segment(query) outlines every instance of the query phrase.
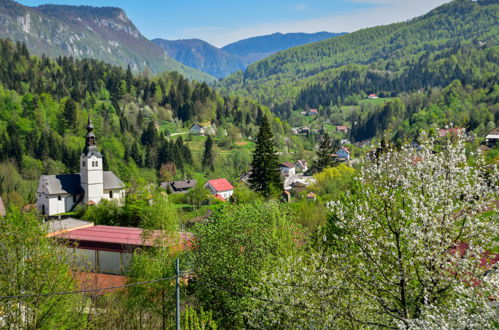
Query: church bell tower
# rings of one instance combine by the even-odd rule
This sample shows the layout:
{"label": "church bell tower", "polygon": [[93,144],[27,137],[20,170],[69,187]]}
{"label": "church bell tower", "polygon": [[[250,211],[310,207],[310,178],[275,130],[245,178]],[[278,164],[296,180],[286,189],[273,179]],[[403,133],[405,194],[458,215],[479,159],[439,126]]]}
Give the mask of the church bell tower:
{"label": "church bell tower", "polygon": [[104,192],[103,179],[103,157],[97,149],[95,136],[93,132],[94,127],[89,114],[89,117],[87,127],[86,143],[83,152],[80,157],[80,174],[81,186],[84,191],[84,195],[83,202],[86,204],[97,204],[102,198]]}

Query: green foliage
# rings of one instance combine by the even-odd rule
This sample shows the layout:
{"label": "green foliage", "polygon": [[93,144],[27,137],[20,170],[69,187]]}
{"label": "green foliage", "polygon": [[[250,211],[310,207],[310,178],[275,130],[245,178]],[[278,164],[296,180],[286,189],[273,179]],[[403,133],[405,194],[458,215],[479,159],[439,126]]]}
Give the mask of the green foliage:
{"label": "green foliage", "polygon": [[182,320],[182,328],[186,330],[199,330],[203,329],[212,330],[217,330],[217,323],[213,320],[211,311],[206,312],[200,307],[199,311],[190,306],[186,306],[185,310],[183,311]]}
{"label": "green foliage", "polygon": [[251,164],[252,169],[249,180],[252,189],[267,197],[278,192],[281,186],[281,181],[279,169],[278,157],[275,149],[272,131],[267,117],[263,116],[260,130],[256,139],[256,146],[253,155],[253,160]]}
{"label": "green foliage", "polygon": [[316,183],[309,187],[309,190],[314,192],[321,196],[323,200],[336,200],[341,195],[349,190],[353,184],[353,177],[355,173],[354,169],[345,164],[341,164],[335,167],[330,167],[314,175]]}
{"label": "green foliage", "polygon": [[336,165],[336,157],[333,156],[339,146],[338,142],[330,138],[328,133],[324,133],[321,138],[319,148],[316,152],[317,158],[318,159],[314,160],[313,169],[316,172],[320,172],[329,167]]}
{"label": "green foliage", "polygon": [[[67,265],[67,259],[63,249],[55,245],[53,241],[46,237],[46,233],[37,217],[32,213],[23,213],[18,209],[10,209],[5,217],[0,217],[0,245],[2,249],[0,256],[0,291],[2,296],[9,296],[21,294],[35,294],[74,290],[77,288]],[[7,325],[14,328],[25,329],[31,328],[35,329],[73,328],[85,326],[85,320],[83,312],[84,301],[82,297],[69,295],[63,296],[53,296],[31,297],[20,299],[0,300],[0,317],[3,326]]]}
{"label": "green foliage", "polygon": [[[259,278],[260,272],[272,266],[278,257],[291,255],[300,249],[300,244],[296,239],[299,235],[299,229],[291,220],[290,211],[286,206],[271,202],[267,203],[258,202],[253,204],[236,205],[223,205],[219,210],[215,211],[210,222],[198,224],[194,229],[197,240],[196,247],[192,252],[193,265],[199,283],[194,284],[196,295],[203,304],[215,312],[217,318],[224,327],[241,327],[244,323],[242,314],[251,304],[252,300],[230,292],[237,292],[243,294],[251,294],[250,288]],[[220,290],[223,288],[229,291]]]}
{"label": "green foliage", "polygon": [[203,169],[206,170],[213,171],[214,169],[214,162],[213,145],[213,141],[211,137],[212,136],[208,136],[205,143],[205,148],[203,153],[202,164]]}

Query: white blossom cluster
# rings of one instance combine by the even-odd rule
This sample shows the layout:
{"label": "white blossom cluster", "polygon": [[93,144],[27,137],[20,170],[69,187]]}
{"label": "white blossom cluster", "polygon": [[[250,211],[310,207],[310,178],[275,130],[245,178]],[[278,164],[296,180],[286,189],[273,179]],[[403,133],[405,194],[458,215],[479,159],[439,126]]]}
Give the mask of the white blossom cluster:
{"label": "white blossom cluster", "polygon": [[[355,191],[340,201],[331,203],[332,220],[337,231],[325,233],[324,240],[334,246],[319,253],[283,260],[281,267],[264,276],[255,293],[276,301],[303,306],[299,307],[260,302],[248,316],[254,327],[332,328],[351,323],[361,326],[415,328],[486,328],[492,325],[494,315],[489,299],[498,296],[497,274],[490,269],[490,251],[498,249],[494,240],[499,232],[497,209],[491,208],[492,201],[498,197],[497,182],[497,170],[487,170],[478,153],[466,158],[464,140],[449,141],[443,145],[438,145],[424,137],[421,147],[417,149],[408,147],[387,152],[373,162],[364,164],[357,179]],[[335,286],[344,290],[321,289]]]}

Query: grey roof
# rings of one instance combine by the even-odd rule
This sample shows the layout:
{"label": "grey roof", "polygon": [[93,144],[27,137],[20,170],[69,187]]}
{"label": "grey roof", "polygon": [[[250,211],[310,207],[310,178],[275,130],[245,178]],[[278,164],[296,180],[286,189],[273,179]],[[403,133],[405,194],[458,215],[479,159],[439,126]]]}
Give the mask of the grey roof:
{"label": "grey roof", "polygon": [[104,190],[119,189],[121,189],[125,187],[124,183],[112,172],[110,171],[104,171],[103,174],[103,180]]}
{"label": "grey roof", "polygon": [[195,187],[195,186],[197,182],[196,180],[179,180],[181,181],[161,182],[160,186],[165,189],[169,189],[170,188],[174,190],[182,190],[189,189]]}
{"label": "grey roof", "polygon": [[2,199],[0,196],[0,216],[5,216],[6,214],[6,212],[4,204]]}
{"label": "grey roof", "polygon": [[171,183],[174,189],[184,189],[191,188],[195,186],[197,182],[196,180],[183,180],[181,181],[175,181]]}
{"label": "grey roof", "polygon": [[[51,195],[54,194],[63,194],[68,193],[74,195],[81,194],[83,191],[80,184],[80,174],[66,174],[64,175],[41,175],[37,191],[39,193],[43,193],[45,192]],[[45,186],[46,192],[44,189]]]}
{"label": "grey roof", "polygon": [[[41,175],[37,191],[39,193],[46,193],[50,195],[59,194],[68,194],[77,195],[83,193],[83,190],[81,184],[80,174],[67,174],[63,175]],[[103,171],[103,185],[104,190],[121,189],[125,187],[124,183],[111,171]]]}

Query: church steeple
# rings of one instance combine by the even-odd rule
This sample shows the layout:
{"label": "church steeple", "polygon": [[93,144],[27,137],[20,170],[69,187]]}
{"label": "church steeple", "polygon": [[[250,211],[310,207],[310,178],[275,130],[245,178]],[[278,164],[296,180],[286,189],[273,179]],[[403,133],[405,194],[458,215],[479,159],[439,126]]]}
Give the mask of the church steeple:
{"label": "church steeple", "polygon": [[90,202],[97,203],[101,200],[104,191],[103,182],[103,157],[98,150],[94,133],[94,127],[89,113],[88,122],[86,128],[87,130],[85,147],[81,156],[80,157],[80,183],[82,188],[85,193],[83,201],[86,203]]}
{"label": "church steeple", "polygon": [[86,142],[84,150],[84,154],[87,155],[91,153],[97,153],[98,155],[98,150],[96,144],[96,140],[94,132],[93,133],[94,127],[91,118],[91,117],[89,112],[88,122],[86,128],[87,129]]}

